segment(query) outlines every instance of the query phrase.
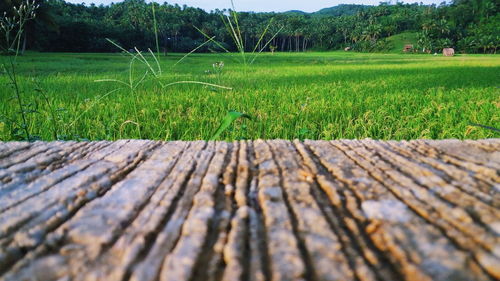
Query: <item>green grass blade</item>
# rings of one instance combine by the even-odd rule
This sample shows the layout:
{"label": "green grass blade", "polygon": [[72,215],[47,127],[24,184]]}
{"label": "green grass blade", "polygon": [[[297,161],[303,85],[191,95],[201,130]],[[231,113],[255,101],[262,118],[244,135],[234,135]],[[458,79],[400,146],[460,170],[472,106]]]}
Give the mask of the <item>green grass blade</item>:
{"label": "green grass blade", "polygon": [[176,81],[178,82],[174,82],[164,85],[164,87],[167,87],[179,84],[196,84],[208,86],[224,89],[228,90],[232,90],[234,88],[222,86],[214,84],[204,82],[196,81]]}
{"label": "green grass blade", "polygon": [[[230,54],[231,53],[228,49],[223,46],[222,45],[221,43],[216,40],[215,41],[215,36],[213,37],[211,37],[202,31],[202,30],[195,26],[192,26],[206,38],[211,42],[212,42],[225,51],[225,52]],[[239,63],[241,63],[240,61],[231,56],[230,57],[231,59]]]}
{"label": "green grass blade", "polygon": [[132,90],[134,90],[140,86],[142,82],[146,79],[147,75],[149,74],[147,70],[140,79],[135,83],[133,84],[136,84],[132,86]]}
{"label": "green grass blade", "polygon": [[160,55],[159,45],[158,34],[157,22],[155,8],[155,4],[153,1],[152,6],[153,18],[154,28],[155,40],[157,51],[158,58]]}
{"label": "green grass blade", "polygon": [[218,46],[226,52],[229,53],[231,52],[226,48],[221,45],[218,41],[214,40],[215,36],[213,37],[211,37],[202,31],[202,30],[195,26],[193,26],[194,28],[210,41],[215,43]]}
{"label": "green grass blade", "polygon": [[151,71],[156,78],[158,76],[155,70],[154,69],[150,64],[147,59],[143,56],[142,52],[137,49],[137,47],[133,48],[135,49],[137,53],[140,58],[140,62],[141,60]]}
{"label": "green grass blade", "polygon": [[[230,26],[230,20],[229,16],[226,16],[226,18],[222,15],[221,14],[221,19],[227,31],[231,37],[231,38],[236,45],[239,51],[238,39],[235,36],[235,34]],[[227,21],[226,19],[227,17]]]}
{"label": "green grass blade", "polygon": [[127,50],[122,47],[121,46],[110,39],[108,38],[106,38],[106,40],[116,47],[123,51],[124,52],[132,56],[135,56]]}
{"label": "green grass blade", "polygon": [[237,31],[235,29],[229,16],[227,16],[228,24],[230,28],[230,31],[240,53],[241,51],[242,53],[242,44],[239,39]]}
{"label": "green grass blade", "polygon": [[[69,128],[75,125],[76,122],[85,114],[96,105],[99,101],[112,94],[120,90],[121,89],[115,89],[111,91],[110,91],[107,93],[96,99],[87,109],[82,112],[75,118],[73,120],[68,126],[68,128]],[[120,80],[119,82],[121,82]]]}
{"label": "green grass blade", "polygon": [[152,50],[149,47],[148,50],[153,57],[157,65],[158,70],[158,74],[161,75],[162,73],[161,64],[160,66],[159,60],[154,54]]}
{"label": "green grass blade", "polygon": [[[134,54],[125,49],[126,48],[121,47],[121,46],[110,39],[108,38],[106,38],[106,40],[116,47],[118,48],[135,59],[137,59],[137,55]],[[143,61],[142,61],[144,63],[148,63]],[[137,48],[134,49],[137,50]]]}
{"label": "green grass blade", "polygon": [[256,59],[258,55],[259,54],[269,45],[272,41],[281,31],[284,27],[281,27],[266,43],[258,52],[257,54],[254,54],[254,55],[251,62],[249,63],[252,64],[253,64]]}
{"label": "green grass blade", "polygon": [[242,43],[243,50],[244,52],[243,36],[242,38],[241,30],[239,24],[238,17],[234,3],[234,2],[235,1],[231,0],[232,10],[232,15],[234,19],[236,27],[237,32],[238,30],[237,36],[238,34],[241,43]]}
{"label": "green grass blade", "polygon": [[226,115],[222,121],[220,125],[214,134],[211,138],[212,141],[218,138],[233,122],[239,118],[246,118],[252,120],[252,117],[246,114],[234,111],[229,111]]}
{"label": "green grass blade", "polygon": [[257,50],[259,45],[262,41],[265,35],[266,35],[269,28],[272,23],[273,19],[271,19],[271,20],[266,27],[261,35],[252,52],[252,55]]}
{"label": "green grass blade", "polygon": [[182,61],[187,57],[205,45],[212,41],[215,37],[215,36],[212,37],[208,39],[208,40],[201,44],[197,47],[185,55],[175,63],[172,67],[174,67]]}

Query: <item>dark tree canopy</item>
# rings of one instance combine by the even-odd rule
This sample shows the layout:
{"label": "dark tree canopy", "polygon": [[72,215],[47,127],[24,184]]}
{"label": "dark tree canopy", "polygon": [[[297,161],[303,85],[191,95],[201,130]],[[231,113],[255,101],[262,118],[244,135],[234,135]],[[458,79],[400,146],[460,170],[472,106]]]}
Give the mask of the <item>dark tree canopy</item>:
{"label": "dark tree canopy", "polygon": [[[311,13],[292,11],[284,13],[237,13],[246,49],[253,49],[269,22],[273,19],[270,29],[261,44],[271,39],[274,34],[278,33],[266,49],[272,48],[278,51],[330,50],[348,47],[358,51],[382,51],[389,48],[386,38],[404,32],[413,32],[418,34],[417,50],[425,52],[435,52],[450,46],[461,52],[494,53],[500,44],[500,27],[499,2],[494,0],[454,0],[450,4],[432,5],[398,3],[394,5],[382,2],[377,6],[351,5],[341,5]],[[39,20],[30,27],[28,39],[28,47],[35,50],[44,51],[83,52],[108,52],[118,50],[105,39],[110,38],[126,48],[146,49],[155,47],[154,23],[151,5],[155,5],[160,47],[168,51],[183,52],[190,51],[207,40],[195,27],[210,36],[214,36],[225,47],[231,50],[237,49],[220,17],[227,14],[228,10],[216,10],[209,13],[201,9],[177,5],[147,3],[143,0],[127,0],[106,6],[71,4],[61,0],[36,0],[41,4]],[[0,12],[7,11],[10,15],[12,7],[22,0],[2,0]],[[215,44],[207,44],[200,51],[220,51]]]}

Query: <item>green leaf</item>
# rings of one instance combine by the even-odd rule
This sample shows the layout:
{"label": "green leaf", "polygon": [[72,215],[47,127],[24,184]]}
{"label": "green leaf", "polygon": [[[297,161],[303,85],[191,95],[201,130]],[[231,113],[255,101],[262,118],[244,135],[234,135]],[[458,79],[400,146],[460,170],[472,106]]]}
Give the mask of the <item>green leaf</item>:
{"label": "green leaf", "polygon": [[229,111],[223,120],[215,133],[211,138],[210,140],[214,140],[218,138],[233,122],[239,118],[246,118],[252,120],[252,117],[246,114],[235,111]]}

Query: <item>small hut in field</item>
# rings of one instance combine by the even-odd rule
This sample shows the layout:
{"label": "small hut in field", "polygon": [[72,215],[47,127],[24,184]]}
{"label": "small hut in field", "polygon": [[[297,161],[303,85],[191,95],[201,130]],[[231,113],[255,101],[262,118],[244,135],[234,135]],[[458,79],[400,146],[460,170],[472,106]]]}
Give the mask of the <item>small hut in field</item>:
{"label": "small hut in field", "polygon": [[403,51],[404,52],[412,52],[414,50],[414,46],[410,44],[408,44],[404,46]]}
{"label": "small hut in field", "polygon": [[455,50],[452,48],[444,48],[443,51],[443,55],[448,57],[456,55],[455,54]]}

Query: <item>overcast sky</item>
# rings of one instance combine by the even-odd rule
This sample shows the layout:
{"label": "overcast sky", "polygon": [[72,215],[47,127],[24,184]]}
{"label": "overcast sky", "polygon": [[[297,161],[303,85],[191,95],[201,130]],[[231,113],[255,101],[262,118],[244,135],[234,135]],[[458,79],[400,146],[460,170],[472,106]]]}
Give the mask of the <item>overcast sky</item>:
{"label": "overcast sky", "polygon": [[[300,10],[308,12],[312,12],[317,11],[323,8],[331,7],[340,4],[362,4],[375,5],[382,1],[380,0],[235,0],[236,11],[245,11],[268,12],[272,11],[279,12],[293,10]],[[185,4],[189,6],[202,8],[208,11],[216,9],[231,8],[230,0],[156,0],[155,1],[160,3],[167,2],[170,4],[177,4],[181,5]],[[84,3],[88,4],[92,3],[99,4],[109,4],[113,2],[121,2],[121,0],[66,0],[67,2],[76,3]],[[404,2],[408,3],[421,2],[425,4],[429,4],[434,3],[438,4],[444,1],[442,0],[405,0]],[[390,1],[395,2],[395,0]]]}

